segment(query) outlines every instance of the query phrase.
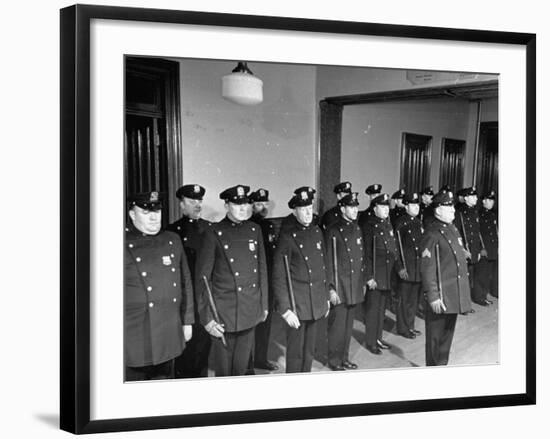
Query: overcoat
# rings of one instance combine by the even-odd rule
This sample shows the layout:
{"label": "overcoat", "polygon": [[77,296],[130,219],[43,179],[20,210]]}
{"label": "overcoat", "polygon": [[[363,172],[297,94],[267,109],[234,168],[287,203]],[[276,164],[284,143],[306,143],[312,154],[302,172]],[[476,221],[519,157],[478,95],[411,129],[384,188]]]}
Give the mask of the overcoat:
{"label": "overcoat", "polygon": [[[397,253],[396,243],[393,229],[388,218],[382,219],[372,214],[362,227],[363,238],[365,249],[365,272],[367,281],[373,279],[376,281],[378,290],[390,290],[392,282],[392,273]],[[375,244],[375,251],[373,254],[373,241]]]}
{"label": "overcoat", "polygon": [[[407,268],[408,281],[413,282],[421,282],[420,266],[421,246],[424,231],[422,223],[418,217],[413,217],[407,214],[403,214],[398,220],[395,227],[395,237],[397,241],[398,250],[398,254],[395,265],[396,270],[399,271],[404,268]],[[403,249],[403,256],[399,246],[399,236],[401,239],[401,244]],[[403,262],[403,257],[404,255],[404,265]]]}

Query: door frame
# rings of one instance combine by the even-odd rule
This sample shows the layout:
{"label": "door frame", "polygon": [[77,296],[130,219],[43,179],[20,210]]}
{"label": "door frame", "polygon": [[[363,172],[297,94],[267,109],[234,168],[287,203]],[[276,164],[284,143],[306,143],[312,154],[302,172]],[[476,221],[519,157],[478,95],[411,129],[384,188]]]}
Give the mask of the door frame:
{"label": "door frame", "polygon": [[[178,61],[171,61],[160,58],[152,57],[124,56],[125,72],[129,65],[134,69],[157,74],[163,78],[165,85],[163,93],[165,116],[165,129],[167,161],[167,177],[168,187],[165,201],[168,205],[168,223],[173,222],[180,216],[179,203],[175,201],[175,192],[181,186],[183,179],[183,168],[181,122],[180,97],[180,67]],[[132,108],[127,108],[125,103],[125,114],[146,114],[141,112],[137,113]]]}

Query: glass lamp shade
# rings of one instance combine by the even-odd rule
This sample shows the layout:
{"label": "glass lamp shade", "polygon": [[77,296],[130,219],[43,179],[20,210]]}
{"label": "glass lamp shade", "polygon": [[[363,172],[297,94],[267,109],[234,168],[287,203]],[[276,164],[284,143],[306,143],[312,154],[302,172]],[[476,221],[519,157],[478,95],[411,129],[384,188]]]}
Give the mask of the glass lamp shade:
{"label": "glass lamp shade", "polygon": [[256,77],[248,73],[240,72],[234,72],[228,75],[227,75],[222,78],[222,94],[223,98],[231,102],[242,105],[257,105],[263,101],[263,81]]}

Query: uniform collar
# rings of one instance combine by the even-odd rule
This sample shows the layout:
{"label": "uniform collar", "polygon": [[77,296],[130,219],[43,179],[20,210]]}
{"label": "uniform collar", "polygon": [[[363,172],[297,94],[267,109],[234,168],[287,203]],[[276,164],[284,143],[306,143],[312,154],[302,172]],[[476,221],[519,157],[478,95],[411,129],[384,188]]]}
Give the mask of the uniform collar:
{"label": "uniform collar", "polygon": [[126,233],[134,237],[139,237],[152,238],[157,236],[162,232],[162,228],[157,234],[153,235],[146,234],[136,228],[132,222],[130,222],[126,227],[125,229]]}

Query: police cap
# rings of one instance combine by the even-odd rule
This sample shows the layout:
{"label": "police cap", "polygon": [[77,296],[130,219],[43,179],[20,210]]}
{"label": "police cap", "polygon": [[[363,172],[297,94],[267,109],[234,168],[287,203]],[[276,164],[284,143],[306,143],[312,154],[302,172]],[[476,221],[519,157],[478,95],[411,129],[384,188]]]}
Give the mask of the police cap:
{"label": "police cap", "polygon": [[423,195],[434,195],[433,186],[432,187],[431,185],[424,188],[421,193]]}
{"label": "police cap", "polygon": [[176,197],[182,201],[183,197],[197,200],[202,200],[204,196],[205,192],[205,188],[200,185],[196,184],[187,184],[180,187],[176,192]]}
{"label": "police cap", "polygon": [[384,193],[383,193],[374,198],[371,202],[371,205],[389,205],[390,203],[390,197],[388,194]]}
{"label": "police cap", "polygon": [[394,199],[401,199],[403,198],[405,194],[405,190],[402,188],[401,188],[393,194],[391,198]]}
{"label": "police cap", "polygon": [[129,208],[132,208],[133,206],[137,206],[143,209],[150,210],[160,210],[162,207],[162,198],[158,191],[154,191],[150,192],[136,193],[126,197],[129,204]]}
{"label": "police cap", "polygon": [[338,194],[339,193],[346,193],[350,194],[352,191],[352,187],[351,183],[346,181],[347,182],[342,182],[334,186],[334,193]]}
{"label": "police cap", "polygon": [[242,204],[249,203],[248,192],[250,191],[250,187],[245,185],[238,185],[226,189],[219,194],[219,198],[226,202],[230,202],[234,204]]}
{"label": "police cap", "polygon": [[297,207],[300,207],[312,205],[313,201],[313,194],[306,189],[294,194],[294,196],[289,200],[288,204],[289,208],[293,209]]}
{"label": "police cap", "polygon": [[250,203],[251,202],[268,202],[269,200],[269,191],[265,189],[261,188],[256,191],[252,192],[249,196]]}
{"label": "police cap", "polygon": [[338,201],[338,206],[357,206],[359,205],[358,194],[357,192],[353,192],[346,195],[339,200]]}
{"label": "police cap", "polygon": [[372,184],[366,188],[365,192],[367,195],[371,195],[380,194],[382,189],[382,185],[380,184]]}
{"label": "police cap", "polygon": [[407,205],[410,204],[419,204],[420,202],[419,194],[415,192],[411,192],[413,193],[408,193],[404,196],[403,200],[403,204]]}
{"label": "police cap", "polygon": [[440,206],[453,206],[454,204],[454,199],[453,194],[450,190],[446,192],[438,192],[434,197],[432,201],[432,204],[434,208]]}

